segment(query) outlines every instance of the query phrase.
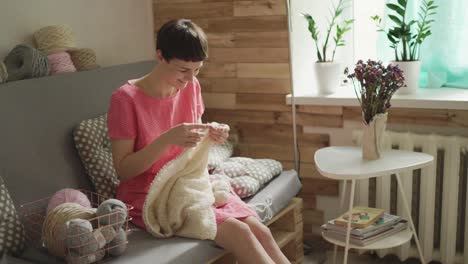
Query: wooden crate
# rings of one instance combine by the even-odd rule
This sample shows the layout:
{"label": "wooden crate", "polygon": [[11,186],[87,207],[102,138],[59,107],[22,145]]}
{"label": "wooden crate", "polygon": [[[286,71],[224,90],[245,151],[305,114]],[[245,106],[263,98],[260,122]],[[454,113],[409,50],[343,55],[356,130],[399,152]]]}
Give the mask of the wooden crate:
{"label": "wooden crate", "polygon": [[[288,259],[293,263],[302,263],[304,257],[303,250],[303,232],[302,209],[303,208],[302,199],[297,197],[292,199],[288,206],[279,213],[266,224],[270,229],[279,246]],[[227,252],[225,252],[217,256],[208,262],[208,264],[219,264],[236,263],[233,255]]]}

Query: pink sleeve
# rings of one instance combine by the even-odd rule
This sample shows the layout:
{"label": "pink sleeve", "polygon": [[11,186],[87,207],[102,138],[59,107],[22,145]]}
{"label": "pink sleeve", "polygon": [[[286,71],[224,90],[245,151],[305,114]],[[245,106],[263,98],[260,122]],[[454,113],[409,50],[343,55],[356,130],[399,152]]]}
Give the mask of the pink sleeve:
{"label": "pink sleeve", "polygon": [[123,93],[118,90],[112,94],[110,104],[109,110],[107,116],[107,120],[108,134],[110,138],[119,139],[132,139],[136,138],[136,120],[135,109],[132,102],[130,97]]}
{"label": "pink sleeve", "polygon": [[198,79],[195,78],[194,82],[195,90],[195,103],[197,114],[197,119],[201,119],[202,116],[205,110],[205,107],[201,93],[201,87],[199,82]]}

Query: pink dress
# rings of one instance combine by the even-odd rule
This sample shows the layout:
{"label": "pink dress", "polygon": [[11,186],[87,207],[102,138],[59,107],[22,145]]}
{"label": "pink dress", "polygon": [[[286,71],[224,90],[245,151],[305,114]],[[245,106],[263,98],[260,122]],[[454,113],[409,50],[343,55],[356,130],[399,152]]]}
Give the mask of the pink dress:
{"label": "pink dress", "polygon": [[[113,93],[111,98],[107,122],[109,137],[113,139],[135,139],[134,152],[139,151],[169,129],[181,123],[197,123],[204,111],[204,106],[201,94],[201,86],[195,77],[187,86],[173,95],[163,98],[153,97],[145,93],[132,83],[128,82]],[[156,162],[147,170],[141,174],[125,181],[121,181],[117,193],[117,198],[135,207],[129,212],[135,224],[143,228],[142,211],[144,201],[151,183],[158,172],[166,163],[180,155],[185,149],[179,146],[170,146]],[[224,206],[217,208],[213,207],[218,225],[230,217],[243,218],[250,216],[258,217],[256,213],[233,193]]]}

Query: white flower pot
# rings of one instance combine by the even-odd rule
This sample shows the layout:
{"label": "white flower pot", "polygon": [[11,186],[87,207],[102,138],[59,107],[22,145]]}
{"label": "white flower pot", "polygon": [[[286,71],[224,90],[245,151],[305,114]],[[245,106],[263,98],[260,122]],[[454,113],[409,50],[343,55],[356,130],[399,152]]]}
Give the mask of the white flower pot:
{"label": "white flower pot", "polygon": [[315,62],[315,70],[317,78],[318,84],[318,94],[330,94],[334,93],[340,84],[340,79],[341,63],[335,62]]}
{"label": "white flower pot", "polygon": [[403,71],[403,75],[405,79],[404,83],[405,83],[406,87],[402,87],[398,89],[397,94],[415,94],[419,85],[419,81],[421,65],[421,61],[394,61],[391,63],[398,65],[401,70]]}

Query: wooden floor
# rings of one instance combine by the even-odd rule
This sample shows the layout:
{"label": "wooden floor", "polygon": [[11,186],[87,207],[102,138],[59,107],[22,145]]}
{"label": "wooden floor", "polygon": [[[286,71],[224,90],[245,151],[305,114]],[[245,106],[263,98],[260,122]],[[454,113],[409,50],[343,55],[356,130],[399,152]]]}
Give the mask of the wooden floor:
{"label": "wooden floor", "polygon": [[[288,259],[293,263],[302,263],[304,258],[303,247],[303,238],[302,199],[298,198],[293,198],[289,205],[268,222],[267,225],[269,227],[279,246]],[[208,262],[210,264],[218,264],[237,263],[231,253],[226,252],[218,256]]]}

